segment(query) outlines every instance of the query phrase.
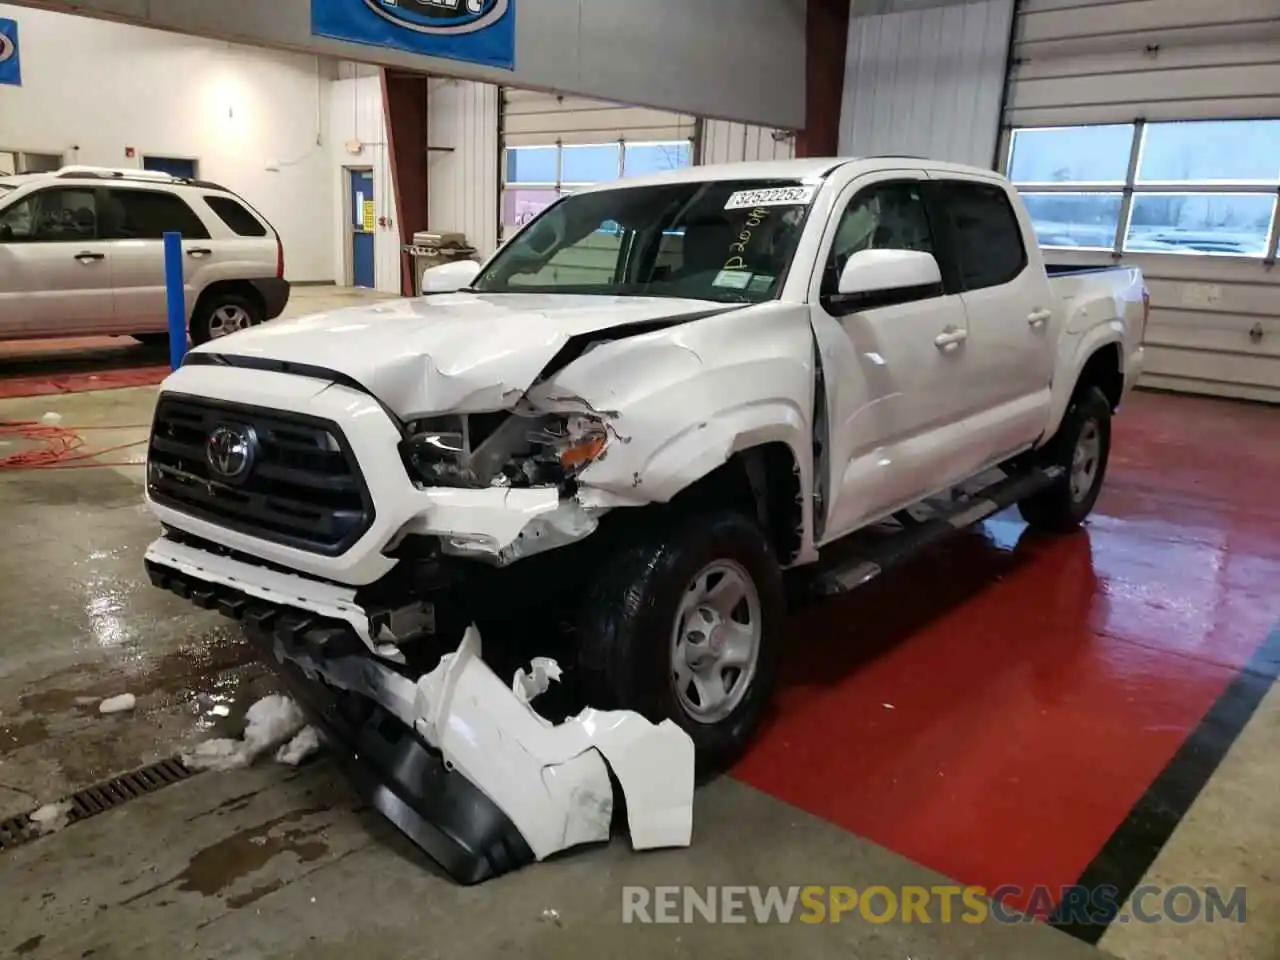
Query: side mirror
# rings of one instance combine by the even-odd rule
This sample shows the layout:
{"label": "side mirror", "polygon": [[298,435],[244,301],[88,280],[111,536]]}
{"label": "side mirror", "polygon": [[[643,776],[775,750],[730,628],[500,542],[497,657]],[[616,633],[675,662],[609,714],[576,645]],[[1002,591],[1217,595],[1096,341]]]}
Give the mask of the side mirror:
{"label": "side mirror", "polygon": [[481,264],[473,260],[460,260],[437,265],[424,270],[422,277],[422,294],[429,294],[454,292],[469,285],[479,273]]}
{"label": "side mirror", "polygon": [[863,301],[867,304],[885,305],[922,298],[916,292],[927,296],[940,294],[931,291],[941,287],[942,279],[939,266],[932,254],[920,251],[891,249],[869,249],[857,251],[849,257],[841,273],[838,283],[838,293],[849,302]]}

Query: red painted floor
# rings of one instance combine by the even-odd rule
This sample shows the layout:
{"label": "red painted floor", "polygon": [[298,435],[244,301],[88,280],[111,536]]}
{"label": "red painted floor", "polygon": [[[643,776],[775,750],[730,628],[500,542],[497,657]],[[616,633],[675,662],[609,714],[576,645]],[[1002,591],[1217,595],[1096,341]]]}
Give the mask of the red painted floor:
{"label": "red painted floor", "polygon": [[1154,394],[1135,394],[1117,419],[1107,489],[1086,530],[1065,539],[1033,538],[1010,512],[859,594],[821,605],[793,618],[778,710],[734,775],[786,801],[968,884],[1057,887],[1073,883],[1280,617],[1280,505],[1273,494],[1280,475],[1280,412],[1273,408]]}
{"label": "red painted floor", "polygon": [[126,336],[52,340],[0,341],[0,399],[90,391],[157,384],[168,374],[167,351],[144,347]]}

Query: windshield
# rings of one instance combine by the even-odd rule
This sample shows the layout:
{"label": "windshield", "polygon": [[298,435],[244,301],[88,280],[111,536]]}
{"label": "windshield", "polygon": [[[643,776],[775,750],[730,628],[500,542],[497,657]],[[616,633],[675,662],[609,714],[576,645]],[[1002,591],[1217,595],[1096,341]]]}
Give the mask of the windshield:
{"label": "windshield", "polygon": [[594,191],[566,197],[545,211],[493,258],[470,288],[485,293],[564,293],[672,297],[727,302],[758,302],[778,297],[793,257],[816,186],[790,181],[756,181],[679,182],[675,183]]}

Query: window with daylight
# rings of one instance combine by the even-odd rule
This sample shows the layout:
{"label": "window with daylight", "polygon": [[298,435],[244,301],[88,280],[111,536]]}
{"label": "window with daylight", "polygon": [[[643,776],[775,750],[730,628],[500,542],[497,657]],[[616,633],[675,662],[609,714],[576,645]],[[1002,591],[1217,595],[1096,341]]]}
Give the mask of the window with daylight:
{"label": "window with daylight", "polygon": [[1118,124],[1013,130],[1006,166],[1007,173],[1022,194],[1042,246],[1142,253],[1211,254],[1250,258],[1271,258],[1276,252],[1277,195],[1280,190],[1280,119]]}
{"label": "window with daylight", "polygon": [[[508,236],[558,199],[579,187],[618,179],[623,176],[636,176],[678,169],[692,164],[692,141],[634,142],[619,140],[595,144],[564,144],[508,147],[505,152],[501,230]],[[603,224],[601,230],[607,233],[611,224]]]}

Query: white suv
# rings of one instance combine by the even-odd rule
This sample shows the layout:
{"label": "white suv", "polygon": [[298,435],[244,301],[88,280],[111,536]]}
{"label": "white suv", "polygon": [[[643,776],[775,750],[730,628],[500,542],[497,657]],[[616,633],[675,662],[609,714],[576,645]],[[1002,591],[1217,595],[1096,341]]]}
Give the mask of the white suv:
{"label": "white suv", "polygon": [[146,171],[75,166],[53,172],[0,177],[0,339],[129,334],[146,343],[167,343],[163,234],[170,231],[182,233],[188,332],[197,345],[280,315],[289,300],[281,240],[274,228],[243,199],[217,184]]}

